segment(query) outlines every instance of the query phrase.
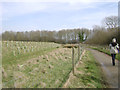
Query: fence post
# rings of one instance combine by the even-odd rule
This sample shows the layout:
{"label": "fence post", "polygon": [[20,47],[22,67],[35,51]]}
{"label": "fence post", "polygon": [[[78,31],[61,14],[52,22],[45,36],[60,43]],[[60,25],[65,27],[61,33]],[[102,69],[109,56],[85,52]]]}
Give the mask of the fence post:
{"label": "fence post", "polygon": [[80,46],[80,56],[82,53],[82,46]]}
{"label": "fence post", "polygon": [[80,57],[80,44],[78,44],[78,61]]}
{"label": "fence post", "polygon": [[72,61],[73,71],[73,75],[74,73],[74,47],[72,47]]}

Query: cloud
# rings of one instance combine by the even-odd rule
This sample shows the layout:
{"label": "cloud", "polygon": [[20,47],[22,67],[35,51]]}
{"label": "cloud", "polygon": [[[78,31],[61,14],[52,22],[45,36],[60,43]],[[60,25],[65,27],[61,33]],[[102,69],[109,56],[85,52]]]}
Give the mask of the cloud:
{"label": "cloud", "polygon": [[117,15],[117,9],[116,11],[117,3],[110,3],[106,2],[106,3],[91,2],[87,1],[85,2],[81,1],[77,2],[79,1],[74,2],[73,0],[68,0],[70,1],[64,0],[67,2],[61,2],[58,0],[59,2],[37,2],[2,2],[3,8],[2,10],[3,14],[3,18],[4,26],[4,30],[27,30],[46,29],[50,30],[66,28],[76,28],[81,27],[92,28],[92,26],[96,24],[99,25],[104,17],[112,15]]}
{"label": "cloud", "polygon": [[117,3],[93,3],[88,5],[92,5],[93,7],[85,9],[85,7],[83,11],[81,10],[77,12],[81,12],[79,13],[71,15],[73,16],[68,17],[68,22],[70,22],[74,24],[75,25],[81,26],[85,27],[92,28],[93,25],[102,25],[102,20],[106,17],[113,16],[117,16],[118,14]]}
{"label": "cloud", "polygon": [[72,4],[68,2],[65,3],[61,2],[57,3],[59,2],[33,2],[35,3],[29,2],[3,2],[5,3],[0,3],[2,4],[2,8],[3,20],[6,20],[12,17],[19,16],[21,15],[34,13],[39,12],[48,12],[48,13],[64,11],[68,12],[69,11],[82,10],[88,8],[93,8],[97,7],[95,4],[91,3],[76,3]]}
{"label": "cloud", "polygon": [[87,3],[92,2],[118,2],[120,0],[1,0],[0,2],[65,2],[74,3],[83,2]]}
{"label": "cloud", "polygon": [[[63,0],[65,1],[61,0],[60,1],[52,0],[55,2],[50,2],[51,0],[48,3],[48,0],[42,1],[40,0],[41,1],[37,2],[39,0],[35,0],[33,3],[32,1],[34,0],[30,0],[31,2],[27,2],[28,1],[26,0],[25,0],[26,2],[7,2],[8,1],[0,3],[1,5],[2,3],[2,14],[6,16],[5,17],[9,18],[10,17],[18,16],[26,14],[34,13],[39,12],[51,12],[64,11],[68,11],[83,10],[89,8],[97,8],[99,4],[96,4],[96,2],[93,2],[94,0]],[[110,1],[112,1],[112,0],[108,0]],[[107,1],[109,1],[107,0],[105,0]],[[93,1],[91,2],[89,1]],[[115,1],[117,0],[114,0]]]}
{"label": "cloud", "polygon": [[45,10],[45,9],[48,7],[40,3],[34,3],[36,4],[30,3],[2,3],[2,11],[3,15],[5,15],[7,17],[13,17],[18,15],[29,14],[27,13],[32,13]]}
{"label": "cloud", "polygon": [[[27,14],[32,14],[38,12],[44,12],[51,13],[58,12],[63,11],[61,12],[66,11],[71,11],[78,10],[86,8],[91,8],[91,5],[80,3],[72,4],[68,3],[64,3],[48,2],[33,2],[35,3],[29,2],[4,2],[4,3],[0,3],[1,4],[2,4],[2,10],[1,10],[3,15],[2,19],[5,20],[10,20],[8,19],[12,18],[16,16],[19,16]],[[93,8],[93,5],[92,6]]]}
{"label": "cloud", "polygon": [[2,31],[2,6],[0,2],[0,34]]}

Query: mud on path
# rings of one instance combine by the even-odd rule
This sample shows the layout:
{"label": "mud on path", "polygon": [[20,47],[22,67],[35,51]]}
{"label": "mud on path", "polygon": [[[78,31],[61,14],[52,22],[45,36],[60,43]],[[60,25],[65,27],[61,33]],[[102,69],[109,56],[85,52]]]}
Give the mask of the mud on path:
{"label": "mud on path", "polygon": [[118,88],[118,60],[115,60],[116,64],[115,66],[112,66],[112,59],[111,61],[112,58],[106,54],[100,52],[95,50],[89,49],[92,53],[98,63],[99,63],[102,70],[102,72],[104,76],[105,80],[107,83],[109,88]]}

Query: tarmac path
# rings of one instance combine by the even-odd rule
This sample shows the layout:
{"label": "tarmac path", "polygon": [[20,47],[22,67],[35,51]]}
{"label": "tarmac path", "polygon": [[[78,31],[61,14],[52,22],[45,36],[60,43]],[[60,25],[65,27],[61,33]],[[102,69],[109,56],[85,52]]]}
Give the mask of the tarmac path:
{"label": "tarmac path", "polygon": [[112,66],[112,62],[111,58],[112,60],[111,56],[108,55],[103,53],[96,50],[88,49],[89,50],[90,50],[97,61],[99,63],[103,73],[105,80],[109,86],[107,87],[112,88],[118,88],[118,62],[119,64],[118,60],[115,60],[116,64],[115,66]]}

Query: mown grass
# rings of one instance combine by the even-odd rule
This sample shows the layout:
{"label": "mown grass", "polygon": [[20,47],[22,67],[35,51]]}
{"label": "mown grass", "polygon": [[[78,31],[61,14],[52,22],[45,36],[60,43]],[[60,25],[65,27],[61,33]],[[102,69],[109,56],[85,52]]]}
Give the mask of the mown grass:
{"label": "mown grass", "polygon": [[70,78],[70,85],[69,83],[67,87],[72,88],[101,88],[106,87],[102,84],[105,82],[101,79],[103,79],[102,76],[101,71],[99,67],[99,66],[95,60],[95,59],[91,53],[89,52],[91,51],[86,51],[85,55],[82,57],[82,61],[81,62],[77,68],[75,74],[71,80]]}

